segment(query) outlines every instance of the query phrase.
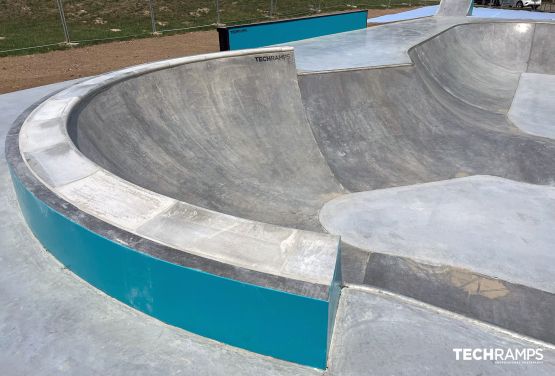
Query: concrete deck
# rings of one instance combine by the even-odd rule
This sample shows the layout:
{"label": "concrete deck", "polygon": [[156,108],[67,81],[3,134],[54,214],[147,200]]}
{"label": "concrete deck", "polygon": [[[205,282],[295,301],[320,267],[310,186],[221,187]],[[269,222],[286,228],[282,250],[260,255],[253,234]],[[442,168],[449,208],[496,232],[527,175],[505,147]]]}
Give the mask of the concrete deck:
{"label": "concrete deck", "polygon": [[[472,270],[485,275],[555,293],[555,280],[553,276],[555,233],[551,230],[555,225],[555,188],[533,185],[490,176],[475,176],[445,181],[351,194],[330,201],[320,211],[320,221],[330,233],[341,234],[343,241],[364,250],[386,253],[437,265],[449,265]],[[493,296],[509,294],[507,290],[498,285],[493,290],[483,285],[480,293]]]}
{"label": "concrete deck", "polygon": [[541,344],[526,341],[447,312],[391,294],[384,293],[373,289],[348,288],[344,290],[338,313],[338,320],[333,344],[334,354],[330,362],[329,375],[412,375],[416,374],[437,375],[494,375],[498,374],[519,376],[524,375],[551,375],[555,370],[555,353],[552,348],[544,348],[545,361],[541,364],[497,364],[490,360],[456,360],[453,348],[477,348],[481,349],[498,348],[506,349],[543,348]]}
{"label": "concrete deck", "polygon": [[[297,62],[297,69],[301,71],[325,71],[407,64],[413,63],[408,54],[409,48],[457,24],[472,22],[468,17],[436,17],[399,22],[394,25],[384,25],[361,30],[337,34],[287,43],[287,45],[295,48],[295,54]],[[336,57],[343,56],[342,60]]]}

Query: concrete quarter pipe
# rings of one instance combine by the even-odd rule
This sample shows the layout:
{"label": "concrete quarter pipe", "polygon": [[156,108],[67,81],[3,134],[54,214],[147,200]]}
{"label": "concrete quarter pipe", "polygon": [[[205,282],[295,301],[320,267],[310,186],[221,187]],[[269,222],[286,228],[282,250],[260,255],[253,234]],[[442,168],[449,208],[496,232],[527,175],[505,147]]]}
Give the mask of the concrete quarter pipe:
{"label": "concrete quarter pipe", "polygon": [[[555,223],[555,142],[552,137],[553,102],[532,88],[553,91],[553,23],[440,21],[441,31],[433,20],[387,26],[421,35],[406,52],[411,62],[335,70],[297,72],[293,49],[284,47],[216,54],[149,64],[96,77],[53,95],[23,115],[8,135],[6,153],[23,214],[38,239],[71,270],[110,295],[161,320],[208,337],[271,356],[325,369],[341,284],[366,284],[399,293],[547,342],[555,342],[555,327],[551,315],[555,302],[553,235],[549,230]],[[530,126],[527,113],[540,119],[541,127]]]}
{"label": "concrete quarter pipe", "polygon": [[473,7],[473,1],[463,0],[441,0],[436,16],[471,16]]}

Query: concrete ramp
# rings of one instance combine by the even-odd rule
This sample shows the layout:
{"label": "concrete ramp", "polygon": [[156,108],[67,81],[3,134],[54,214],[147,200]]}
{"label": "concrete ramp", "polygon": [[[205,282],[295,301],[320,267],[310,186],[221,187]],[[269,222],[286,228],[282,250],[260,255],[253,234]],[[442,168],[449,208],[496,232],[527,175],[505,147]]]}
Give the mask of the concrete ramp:
{"label": "concrete ramp", "polygon": [[[523,227],[529,221],[546,224],[555,223],[551,210],[538,210],[552,201],[553,192],[542,185],[555,185],[555,141],[524,133],[507,118],[522,75],[530,70],[550,75],[552,39],[540,37],[552,33],[554,25],[510,22],[479,23],[452,26],[407,51],[413,64],[367,69],[296,74],[293,51],[211,60],[154,71],[115,84],[83,103],[70,125],[71,136],[82,153],[105,169],[141,187],[203,208],[268,223],[318,231],[326,230],[342,237],[344,282],[370,284],[401,293],[542,339],[555,340],[551,317],[542,307],[555,300],[549,269],[552,243],[542,226]],[[180,224],[170,228],[159,221],[147,232],[174,245],[173,240],[198,239]],[[263,246],[242,256],[261,266]],[[223,252],[195,240],[195,247],[213,256]],[[436,215],[453,212],[467,219],[449,224],[447,214],[432,222]],[[405,209],[416,207],[422,227],[416,227]],[[500,284],[501,294],[490,299],[483,288]],[[400,200],[394,188],[408,185],[413,193]],[[514,200],[523,204],[506,214],[502,209]],[[440,189],[427,193],[425,183],[439,184]],[[475,286],[474,280],[481,281],[469,300],[467,286]],[[458,184],[437,182],[471,176]],[[486,183],[472,175],[491,175],[502,179],[486,178]],[[549,95],[542,106],[533,108],[551,108]],[[474,242],[460,234],[477,234]],[[531,107],[521,99],[518,110]],[[530,191],[538,197],[529,204]],[[548,113],[543,128],[549,127],[550,118]],[[364,204],[353,199],[368,196]],[[499,217],[509,220],[502,228]],[[199,216],[188,210],[186,218]],[[498,201],[487,201],[492,194]],[[392,192],[381,195],[372,191]]]}
{"label": "concrete ramp", "polygon": [[542,74],[530,73],[523,73],[520,79],[519,85],[514,97],[508,116],[515,126],[525,132],[533,135],[555,139],[555,76]]}
{"label": "concrete ramp", "polygon": [[[272,48],[171,59],[97,76],[51,96],[16,122],[7,138],[7,151],[15,189],[25,218],[42,245],[79,276],[116,299],[172,325],[244,349],[314,367],[325,368],[339,292],[339,237],[248,220],[221,213],[230,210],[244,217],[268,212],[270,222],[300,220],[307,226],[317,224],[317,208],[342,190],[335,180],[312,135],[301,102],[291,48]],[[229,206],[217,210],[218,202]]]}
{"label": "concrete ramp", "polygon": [[[524,135],[506,118],[521,73],[526,70],[533,29],[531,25],[506,23],[493,25],[472,24],[455,27],[412,49],[409,53],[415,64],[408,66],[300,75],[302,97],[316,138],[325,157],[337,178],[344,187],[353,192],[448,179],[471,175],[493,175],[536,184],[552,184],[555,180],[555,166],[550,162],[555,149],[555,144]],[[469,41],[469,35],[486,32],[482,39],[483,45]],[[494,31],[500,37],[496,45],[492,36]],[[488,51],[494,44],[499,48],[494,51]],[[513,43],[516,37],[522,44]],[[519,49],[529,52],[524,54]]]}
{"label": "concrete ramp", "polygon": [[[543,132],[552,127],[552,96],[545,90],[548,80],[530,90],[542,99],[528,104],[522,88],[513,104],[519,82],[529,69],[549,73],[549,40],[536,44],[535,30],[545,35],[555,25],[518,23],[478,24],[456,26],[411,49],[408,53],[415,64],[395,67],[301,74],[300,81],[301,93],[315,136],[326,159],[339,182],[352,193],[328,202],[319,213],[321,221],[328,232],[342,236],[344,259],[344,278],[351,283],[364,283],[400,293],[549,341],[555,340],[555,331],[549,311],[541,308],[555,303],[554,287],[550,268],[540,270],[542,265],[552,265],[553,249],[547,228],[524,226],[533,223],[553,223],[555,217],[543,208],[553,205],[553,188],[545,187],[555,185],[555,168],[551,160],[555,150],[555,141],[526,134],[506,117],[519,111],[525,118],[528,111],[537,111],[531,119],[542,119]],[[488,264],[470,255],[475,253],[495,262],[489,270],[483,269]],[[456,257],[470,257],[472,265],[466,263]],[[475,177],[471,175],[488,175],[505,178]],[[527,324],[532,315],[535,323]]]}
{"label": "concrete ramp", "polygon": [[114,85],[85,104],[70,130],[79,149],[99,165],[133,183],[170,197],[221,212],[277,224],[291,225],[300,228],[319,229],[319,223],[315,214],[323,203],[344,191],[334,178],[313,137],[301,101],[293,54],[291,50],[280,53],[271,53],[241,58],[228,58],[184,65],[147,74]]}
{"label": "concrete ramp", "polygon": [[[546,212],[555,212],[555,188],[517,182],[492,176],[472,176],[452,180],[388,189],[354,193],[330,201],[321,209],[320,218],[326,229],[333,233],[343,234],[343,240],[364,249],[376,249],[389,254],[408,257],[430,263],[439,263],[443,265],[455,265],[504,280],[508,280],[555,294],[555,280],[551,278],[551,266],[555,264],[555,254],[552,250],[555,239],[555,233],[549,230],[555,226],[555,216],[545,216]],[[502,297],[510,293],[502,283],[482,284],[480,291],[471,292],[493,298]],[[524,263],[514,261],[528,259],[532,247],[534,256]],[[473,288],[471,284],[465,287],[469,290]],[[496,239],[491,242],[484,239]]]}
{"label": "concrete ramp", "polygon": [[[409,53],[413,61],[421,67],[425,67],[426,74],[440,85],[446,91],[462,101],[490,112],[506,113],[511,104],[521,73],[526,71],[532,48],[535,25],[528,23],[483,23],[457,26],[412,49]],[[476,36],[481,36],[478,42]]]}
{"label": "concrete ramp", "polygon": [[438,11],[437,10],[436,16],[471,16],[473,7],[473,0],[441,0]]}

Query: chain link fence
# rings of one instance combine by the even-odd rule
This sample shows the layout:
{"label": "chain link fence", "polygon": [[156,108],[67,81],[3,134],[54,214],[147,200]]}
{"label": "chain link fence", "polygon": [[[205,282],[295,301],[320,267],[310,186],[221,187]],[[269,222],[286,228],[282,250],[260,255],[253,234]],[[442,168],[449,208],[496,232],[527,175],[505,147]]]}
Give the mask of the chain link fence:
{"label": "chain link fence", "polygon": [[26,54],[36,50],[58,49],[77,44],[87,44],[118,39],[124,39],[210,28],[223,24],[229,25],[308,15],[334,11],[373,8],[381,9],[435,5],[440,1],[430,0],[0,0],[0,56],[15,54]]}

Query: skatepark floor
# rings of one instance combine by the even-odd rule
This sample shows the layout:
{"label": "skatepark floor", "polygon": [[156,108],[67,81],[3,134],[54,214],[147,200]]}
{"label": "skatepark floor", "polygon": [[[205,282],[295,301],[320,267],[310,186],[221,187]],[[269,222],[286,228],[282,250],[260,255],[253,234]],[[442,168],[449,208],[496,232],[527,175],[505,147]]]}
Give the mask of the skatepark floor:
{"label": "skatepark floor", "polygon": [[[95,375],[99,374],[122,375],[319,375],[320,371],[269,358],[221,344],[170,326],[134,310],[100,292],[69,272],[41,247],[26,226],[18,208],[3,153],[5,135],[15,117],[28,106],[47,94],[67,86],[68,82],[0,95],[0,131],[2,155],[0,162],[1,205],[0,234],[0,327],[0,372],[4,375]],[[327,375],[353,375],[436,374],[440,373],[459,374],[548,375],[555,373],[555,351],[552,346],[510,333],[397,295],[362,287],[343,288]],[[508,348],[545,348],[543,363],[534,365],[495,364],[491,362],[456,361],[452,351],[453,347]]]}

